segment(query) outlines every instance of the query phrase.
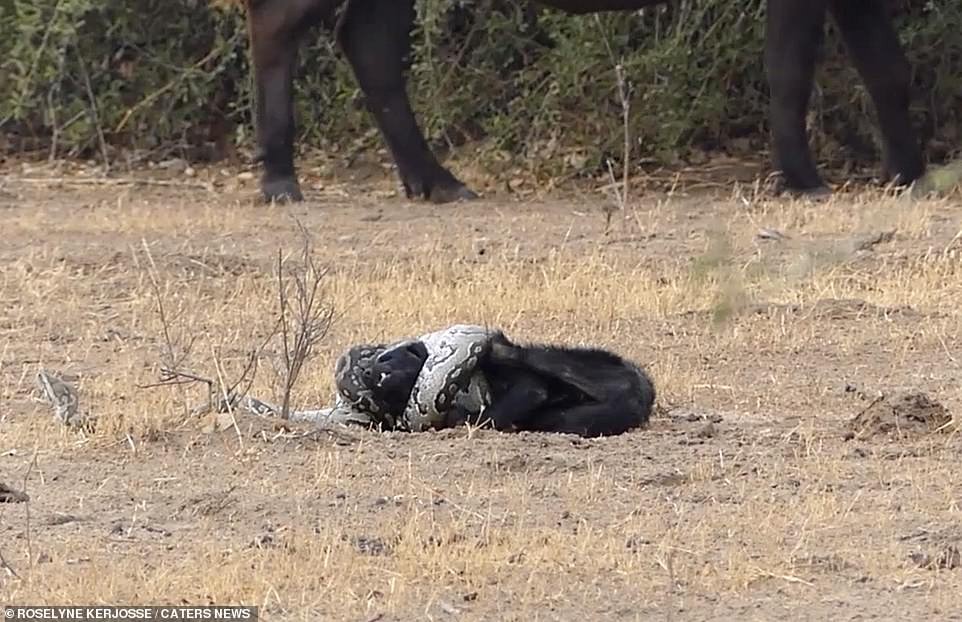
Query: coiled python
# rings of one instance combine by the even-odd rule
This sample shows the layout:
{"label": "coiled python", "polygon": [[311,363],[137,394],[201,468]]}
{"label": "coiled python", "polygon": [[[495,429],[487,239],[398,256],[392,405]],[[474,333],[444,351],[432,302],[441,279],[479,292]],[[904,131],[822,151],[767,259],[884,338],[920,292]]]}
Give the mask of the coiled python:
{"label": "coiled python", "polygon": [[[478,419],[490,402],[490,393],[486,378],[478,369],[481,359],[489,351],[494,331],[480,326],[460,324],[417,337],[426,348],[428,354],[403,412],[399,414],[392,413],[386,404],[379,403],[369,385],[371,375],[365,373],[378,356],[394,348],[406,347],[410,339],[391,344],[365,344],[352,347],[339,357],[335,365],[335,380],[336,392],[333,407],[316,410],[293,411],[290,420],[314,422],[318,424],[333,423],[358,424],[378,427],[383,429],[415,432],[433,428],[449,427],[451,421],[460,418]],[[277,414],[277,408],[255,398],[245,397],[240,404],[259,415]]]}

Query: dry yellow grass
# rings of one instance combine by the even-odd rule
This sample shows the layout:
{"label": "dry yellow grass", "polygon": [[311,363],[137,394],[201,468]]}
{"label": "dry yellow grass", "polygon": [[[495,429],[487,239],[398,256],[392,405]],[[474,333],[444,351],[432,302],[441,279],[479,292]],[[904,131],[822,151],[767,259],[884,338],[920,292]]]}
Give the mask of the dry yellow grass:
{"label": "dry yellow grass", "polygon": [[[962,568],[923,568],[909,556],[962,548],[958,432],[898,440],[843,441],[843,426],[879,391],[916,388],[960,413],[962,281],[959,203],[954,199],[912,202],[878,193],[844,195],[824,205],[766,200],[737,191],[730,196],[649,197],[606,236],[604,217],[591,194],[525,204],[494,200],[447,208],[365,198],[325,199],[289,209],[253,206],[246,190],[192,194],[176,189],[28,186],[7,180],[0,256],[0,481],[30,492],[30,521],[23,505],[0,505],[0,551],[18,576],[0,573],[0,601],[7,603],[246,603],[259,605],[267,619],[407,620],[412,619],[847,619],[852,616],[940,620],[962,611]],[[238,414],[238,429],[204,432],[205,421],[186,414],[202,397],[199,390],[137,389],[156,380],[164,342],[146,266],[153,257],[175,335],[197,336],[187,368],[232,377],[271,325],[274,300],[272,261],[277,249],[299,250],[293,213],[313,232],[320,259],[331,268],[326,295],[342,315],[298,385],[297,406],[323,405],[330,397],[332,358],[351,343],[398,338],[459,321],[498,325],[517,338],[609,346],[649,367],[658,384],[660,409],[650,428],[617,438],[586,441],[557,436],[459,430],[413,435],[357,432],[354,440],[280,433],[268,423]],[[71,375],[101,426],[86,436],[60,429],[33,395],[34,374],[41,367]],[[894,237],[867,250],[855,249],[868,235],[890,231]],[[270,373],[263,372],[251,393],[272,399]],[[777,229],[790,239],[759,240],[759,228]]]}

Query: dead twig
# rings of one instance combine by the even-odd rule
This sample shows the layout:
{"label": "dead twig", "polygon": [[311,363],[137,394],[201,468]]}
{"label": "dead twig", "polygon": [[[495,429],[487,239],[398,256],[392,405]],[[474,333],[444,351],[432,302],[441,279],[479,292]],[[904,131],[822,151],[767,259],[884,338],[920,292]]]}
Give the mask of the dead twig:
{"label": "dead twig", "polygon": [[[252,386],[258,370],[258,365],[261,354],[278,332],[278,324],[275,325],[264,340],[254,349],[249,352],[247,364],[236,381],[231,385],[227,391],[228,394],[238,399],[248,394],[251,386]],[[243,390],[239,391],[236,389],[243,384]]]}
{"label": "dead twig", "polygon": [[205,376],[180,369],[190,354],[196,341],[196,336],[191,336],[186,346],[179,347],[179,336],[175,336],[171,327],[171,319],[168,314],[165,303],[165,296],[161,289],[158,274],[157,266],[146,240],[141,241],[148,264],[147,272],[152,292],[157,306],[157,310],[161,324],[164,343],[164,351],[161,357],[162,363],[159,382],[147,385],[141,385],[140,388],[151,388],[159,386],[177,386],[198,383],[206,384],[208,389],[208,407],[213,405],[214,380]]}
{"label": "dead twig", "polygon": [[[9,576],[12,576],[19,579],[20,577],[19,575],[10,563],[6,559],[3,554],[2,550],[0,550],[0,569],[5,570]],[[17,491],[20,496],[24,494]]]}
{"label": "dead twig", "polygon": [[[159,381],[137,385],[142,389],[183,386],[201,383],[207,386],[207,402],[190,411],[194,414],[206,412],[228,413],[239,439],[241,435],[234,416],[234,409],[247,394],[255,380],[263,350],[281,333],[284,406],[282,410],[283,418],[289,418],[290,401],[293,388],[304,364],[312,355],[314,346],[325,336],[332,320],[332,311],[322,303],[320,287],[326,273],[318,268],[310,251],[310,244],[305,241],[304,268],[301,272],[290,270],[290,284],[284,268],[282,253],[278,254],[278,280],[280,312],[268,335],[248,352],[245,365],[237,378],[230,381],[216,352],[212,353],[214,373],[205,374],[185,369],[185,364],[197,339],[196,335],[186,337],[173,329],[174,319],[168,310],[168,298],[161,285],[156,264],[147,243],[143,241],[149,282],[160,321],[163,343]],[[307,231],[301,226],[302,234],[308,239]]]}
{"label": "dead twig", "polygon": [[784,575],[775,573],[756,567],[756,571],[761,575],[769,578],[778,579],[786,582],[805,585],[810,587],[814,587],[813,583],[807,580],[791,575]]}
{"label": "dead twig", "polygon": [[0,568],[6,571],[10,575],[16,578],[20,578],[18,574],[12,566],[7,562],[0,550]]}
{"label": "dead twig", "polygon": [[28,567],[33,567],[33,553],[31,523],[30,500],[28,489],[28,482],[33,470],[37,463],[38,451],[35,449],[31,460],[29,464],[21,486],[23,493],[26,498],[24,502],[25,516],[25,533],[28,557]]}
{"label": "dead twig", "polygon": [[282,251],[278,250],[276,266],[278,314],[277,329],[280,335],[281,358],[280,363],[280,417],[285,420],[289,419],[293,389],[306,362],[312,357],[316,345],[326,337],[333,322],[334,314],[333,306],[325,303],[322,287],[328,271],[319,268],[315,260],[309,232],[295,219],[302,235],[302,265],[300,270],[286,270]]}
{"label": "dead twig", "polygon": [[658,564],[666,571],[668,583],[667,589],[665,615],[667,622],[672,622],[674,618],[676,586],[674,567],[674,561],[675,551],[670,549],[664,561],[658,559]]}
{"label": "dead twig", "polygon": [[236,434],[240,447],[243,448],[243,437],[239,428],[234,411],[234,405],[236,396],[232,395],[231,391],[227,388],[222,367],[219,359],[215,354],[214,359],[214,363],[222,393],[220,402],[226,410],[230,417],[231,425]]}
{"label": "dead twig", "polygon": [[[149,266],[148,274],[161,322],[165,349],[159,382],[139,386],[139,388],[152,388],[160,386],[175,386],[202,383],[208,386],[208,406],[213,408],[215,379],[182,369],[183,364],[190,354],[197,339],[197,335],[191,336],[186,346],[178,349],[177,344],[179,339],[172,334],[171,323],[164,302],[165,297],[161,291],[155,262],[145,240],[143,243]],[[276,333],[275,326],[263,342],[249,352],[246,365],[237,379],[228,386],[222,382],[225,402],[233,403],[241,395],[246,394],[254,379],[260,354]],[[219,378],[223,381],[220,365],[215,365]],[[246,383],[244,391],[238,394],[236,389]]]}
{"label": "dead twig", "polygon": [[137,385],[138,389],[145,389],[154,388],[162,386],[169,386],[184,385],[198,383],[203,383],[211,386],[214,380],[188,372],[171,369],[167,367],[162,367],[160,371],[160,381],[153,383]]}

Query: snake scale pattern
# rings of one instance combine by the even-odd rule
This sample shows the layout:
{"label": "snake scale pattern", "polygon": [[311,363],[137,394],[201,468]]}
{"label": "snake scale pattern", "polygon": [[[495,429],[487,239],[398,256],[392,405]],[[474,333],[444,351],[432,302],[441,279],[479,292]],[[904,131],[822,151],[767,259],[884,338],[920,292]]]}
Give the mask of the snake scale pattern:
{"label": "snake scale pattern", "polygon": [[489,348],[494,332],[481,326],[458,324],[441,330],[425,334],[417,338],[425,345],[428,355],[403,413],[398,417],[393,417],[383,405],[377,403],[364,381],[364,372],[377,356],[393,348],[406,346],[410,342],[406,340],[389,345],[363,345],[355,346],[339,357],[335,367],[336,399],[328,417],[334,420],[349,419],[357,422],[367,416],[370,423],[392,430],[415,431],[444,427],[457,413],[479,416],[490,402],[490,394],[486,380],[478,368],[480,361]]}

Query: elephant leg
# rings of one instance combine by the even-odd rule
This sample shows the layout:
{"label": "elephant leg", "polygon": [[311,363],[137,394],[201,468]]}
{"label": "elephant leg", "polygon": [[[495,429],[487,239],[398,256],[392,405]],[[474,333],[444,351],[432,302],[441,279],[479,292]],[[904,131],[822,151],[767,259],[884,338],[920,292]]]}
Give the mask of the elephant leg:
{"label": "elephant leg", "polygon": [[264,170],[261,182],[262,194],[267,201],[299,201],[303,199],[297,178],[294,163],[294,146],[295,124],[293,108],[293,78],[299,41],[304,32],[334,8],[335,0],[263,0],[248,4],[248,25],[255,79],[257,151],[255,160],[263,164]]}
{"label": "elephant leg", "polygon": [[848,52],[865,83],[874,103],[883,140],[884,176],[898,184],[910,184],[924,173],[923,157],[919,139],[912,125],[909,113],[911,69],[882,2],[878,0],[831,0],[830,10],[844,39]]}
{"label": "elephant leg", "polygon": [[353,69],[363,93],[397,165],[400,178],[409,198],[422,197],[436,203],[442,203],[478,197],[437,161],[416,121],[406,90],[404,62],[411,50],[410,33],[414,18],[414,0],[351,0],[338,28],[339,42]]}
{"label": "elephant leg", "polygon": [[771,94],[770,115],[774,144],[775,165],[783,175],[786,186],[791,190],[803,193],[824,194],[828,191],[816,168],[806,134],[806,114],[813,85],[816,58],[824,38],[823,30],[827,0],[771,0],[768,4],[766,42],[766,70]]}

